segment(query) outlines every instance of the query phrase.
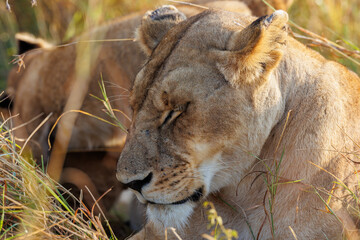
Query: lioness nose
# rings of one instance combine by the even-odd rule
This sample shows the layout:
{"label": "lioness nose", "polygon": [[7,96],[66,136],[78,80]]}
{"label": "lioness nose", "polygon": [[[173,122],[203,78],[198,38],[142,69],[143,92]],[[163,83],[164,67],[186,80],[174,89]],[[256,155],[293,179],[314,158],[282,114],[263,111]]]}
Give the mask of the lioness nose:
{"label": "lioness nose", "polygon": [[144,179],[140,180],[135,180],[130,182],[124,185],[126,186],[141,193],[141,190],[143,186],[149,183],[150,183],[150,182],[152,178],[152,173],[150,172]]}

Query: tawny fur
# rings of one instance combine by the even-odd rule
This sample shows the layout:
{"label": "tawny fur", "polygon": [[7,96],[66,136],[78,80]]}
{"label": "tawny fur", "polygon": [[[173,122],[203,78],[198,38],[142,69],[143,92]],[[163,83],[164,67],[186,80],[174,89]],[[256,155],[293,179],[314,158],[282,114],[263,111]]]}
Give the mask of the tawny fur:
{"label": "tawny fur", "polygon": [[[125,184],[151,176],[150,181],[140,189],[139,198],[147,204],[149,221],[142,231],[130,239],[164,239],[165,227],[177,227],[182,239],[201,239],[201,234],[207,232],[208,219],[201,203],[205,199],[213,202],[227,227],[238,231],[240,239],[253,239],[252,233],[260,239],[294,239],[292,228],[298,239],[323,239],[325,234],[328,239],[340,239],[344,231],[356,239],[357,231],[347,207],[354,202],[347,190],[338,185],[334,188],[335,175],[357,194],[356,166],[351,160],[358,148],[356,143],[360,141],[360,120],[359,102],[360,80],[358,76],[341,65],[328,60],[288,36],[286,28],[287,14],[279,10],[270,16],[259,19],[239,14],[219,11],[207,11],[174,25],[159,42],[135,80],[130,100],[134,111],[129,135],[117,167],[117,178]],[[279,182],[273,207],[275,236],[272,235],[268,200],[270,196],[264,180],[271,177],[268,167],[274,172],[281,158]],[[187,201],[179,205],[171,205],[192,196],[200,188],[204,191],[200,202]],[[329,205],[339,219],[329,213],[319,194],[326,201],[333,190]],[[174,235],[168,234],[168,239],[176,239]],[[186,211],[178,211],[181,205]],[[289,183],[298,179],[299,183]]]}

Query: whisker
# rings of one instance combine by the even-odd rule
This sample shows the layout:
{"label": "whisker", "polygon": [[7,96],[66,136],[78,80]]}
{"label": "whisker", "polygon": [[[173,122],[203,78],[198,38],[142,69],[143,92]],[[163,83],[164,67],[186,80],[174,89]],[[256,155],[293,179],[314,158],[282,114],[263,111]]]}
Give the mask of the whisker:
{"label": "whisker", "polygon": [[120,96],[130,96],[130,94],[124,93],[120,93],[122,94],[109,95],[108,98],[112,98]]}
{"label": "whisker", "polygon": [[121,98],[117,99],[114,99],[108,102],[110,102],[111,103],[119,101],[125,100],[128,98]]}
{"label": "whisker", "polygon": [[108,86],[110,87],[122,89],[127,92],[130,92],[129,89],[122,87],[119,85],[115,83],[108,81],[104,81],[104,83],[106,83],[113,86]]}

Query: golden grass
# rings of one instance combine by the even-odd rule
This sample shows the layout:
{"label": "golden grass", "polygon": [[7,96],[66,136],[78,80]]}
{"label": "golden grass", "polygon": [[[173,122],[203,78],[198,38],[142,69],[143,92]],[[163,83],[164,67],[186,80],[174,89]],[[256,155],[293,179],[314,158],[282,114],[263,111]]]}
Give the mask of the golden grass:
{"label": "golden grass", "polygon": [[[2,193],[0,208],[0,239],[98,239],[116,239],[109,225],[103,226],[103,222],[108,223],[104,216],[94,216],[95,205],[90,209],[83,205],[81,200],[77,199],[61,186],[55,183],[45,174],[41,168],[35,165],[30,156],[24,157],[19,155],[19,147],[14,143],[10,133],[4,135],[5,129],[3,125],[0,135],[1,154],[0,155],[0,190]],[[72,209],[64,198],[60,191],[69,195],[77,202],[80,207],[76,210]]]}
{"label": "golden grass", "polygon": [[[360,72],[360,46],[360,1],[348,0],[295,0],[294,3],[289,10],[290,19],[299,26],[301,26],[305,31],[293,27],[294,32],[304,35],[311,38],[305,39],[297,38],[299,40],[323,54],[326,58],[338,61],[359,74]],[[329,43],[332,42],[344,48],[344,49],[339,48],[340,51],[336,51],[336,48],[329,48]],[[306,33],[307,30],[317,34],[319,37],[312,36]],[[343,55],[343,54],[348,55],[356,61],[351,60]],[[321,41],[314,41],[315,38]]]}

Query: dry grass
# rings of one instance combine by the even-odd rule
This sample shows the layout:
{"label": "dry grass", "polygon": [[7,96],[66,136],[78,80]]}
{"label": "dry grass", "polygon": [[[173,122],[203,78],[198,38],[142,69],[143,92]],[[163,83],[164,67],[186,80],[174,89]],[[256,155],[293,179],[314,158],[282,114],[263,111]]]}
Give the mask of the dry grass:
{"label": "dry grass", "polygon": [[[24,157],[19,155],[19,147],[15,145],[10,132],[2,126],[0,137],[1,152],[0,157],[0,190],[2,193],[0,208],[0,239],[105,239],[116,239],[103,214],[95,217],[94,212],[97,207],[95,205],[90,209],[83,205],[81,200],[77,199],[61,186],[53,182],[43,171],[41,167],[35,165],[30,156]],[[71,208],[60,192],[65,193],[78,203],[80,207],[75,210]]]}
{"label": "dry grass", "polygon": [[[303,29],[293,27],[294,32],[306,36],[308,39],[298,38],[299,40],[323,54],[326,58],[338,61],[359,74],[360,70],[360,0],[295,0],[289,11],[290,19]],[[308,30],[318,35],[309,34]],[[351,59],[345,56],[349,56]]]}

